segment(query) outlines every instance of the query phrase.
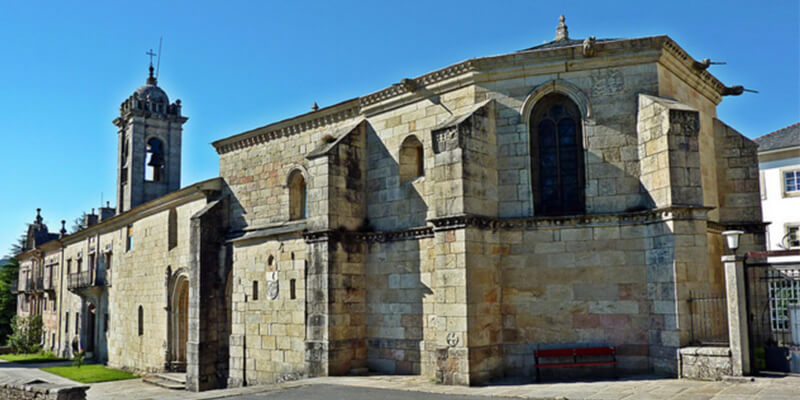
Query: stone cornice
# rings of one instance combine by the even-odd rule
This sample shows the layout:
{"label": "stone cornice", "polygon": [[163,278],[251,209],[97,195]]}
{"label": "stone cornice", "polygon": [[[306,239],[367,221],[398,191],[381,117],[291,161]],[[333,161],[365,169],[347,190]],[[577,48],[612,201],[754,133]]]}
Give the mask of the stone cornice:
{"label": "stone cornice", "polygon": [[683,206],[675,206],[667,208],[634,212],[628,212],[607,214],[549,217],[535,217],[502,219],[493,217],[474,215],[462,215],[437,218],[429,220],[434,226],[434,231],[442,231],[472,227],[480,229],[502,230],[522,230],[551,229],[590,226],[609,226],[658,223],[673,220],[706,220],[709,207]]}
{"label": "stone cornice", "polygon": [[708,221],[708,230],[720,233],[727,230],[740,230],[746,233],[765,233],[768,223],[757,221],[759,222],[726,222]]}
{"label": "stone cornice", "polygon": [[433,96],[479,82],[509,79],[524,76],[545,74],[657,62],[687,82],[697,83],[702,94],[719,104],[724,85],[707,71],[698,71],[692,68],[693,59],[667,35],[640,38],[612,40],[597,43],[596,56],[586,57],[581,54],[581,44],[558,48],[536,49],[501,55],[469,59],[380,90],[375,92],[322,109],[294,117],[216,141],[212,143],[219,155],[279,138],[345,121],[361,115],[366,116],[373,115],[406,105]]}
{"label": "stone cornice", "polygon": [[415,240],[425,238],[430,238],[434,236],[433,228],[429,226],[424,226],[394,231],[376,232],[366,232],[335,230],[323,230],[303,233],[303,237],[307,243],[311,243],[322,242],[330,240],[348,240],[366,243],[379,243],[403,240]]}
{"label": "stone cornice", "polygon": [[434,236],[433,228],[428,226],[412,228],[403,230],[384,232],[354,232],[351,234],[353,238],[359,241],[369,243],[379,243],[402,240],[413,240],[425,238],[429,238]]}
{"label": "stone cornice", "polygon": [[695,60],[675,42],[669,38],[665,37],[663,47],[665,51],[659,62],[663,66],[682,80],[697,90],[716,105],[722,101],[722,94],[726,86],[720,81],[706,70],[700,71],[693,68],[692,65]]}
{"label": "stone cornice", "polygon": [[270,141],[279,138],[294,135],[309,130],[327,126],[354,118],[360,115],[358,98],[342,102],[338,104],[271,124],[249,131],[216,141],[212,143],[219,155]]}

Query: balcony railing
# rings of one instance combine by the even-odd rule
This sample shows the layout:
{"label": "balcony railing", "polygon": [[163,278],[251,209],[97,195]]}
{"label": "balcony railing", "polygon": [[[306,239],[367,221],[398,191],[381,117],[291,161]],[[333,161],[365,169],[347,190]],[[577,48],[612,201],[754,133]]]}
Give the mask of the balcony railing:
{"label": "balcony railing", "polygon": [[83,271],[69,274],[68,279],[68,289],[71,290],[102,286],[107,286],[107,283],[104,274],[95,274],[93,270]]}
{"label": "balcony railing", "polygon": [[40,291],[44,290],[44,279],[41,277],[32,278],[33,288],[36,291]]}

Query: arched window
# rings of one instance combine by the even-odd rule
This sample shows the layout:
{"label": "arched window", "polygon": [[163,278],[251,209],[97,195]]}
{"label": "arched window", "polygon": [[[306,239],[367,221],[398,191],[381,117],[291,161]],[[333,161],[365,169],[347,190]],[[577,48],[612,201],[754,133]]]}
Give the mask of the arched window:
{"label": "arched window", "polygon": [[541,99],[534,107],[530,117],[530,132],[532,163],[532,185],[535,214],[549,216],[582,214],[585,210],[584,175],[584,159],[580,112],[576,104],[565,95],[557,94],[550,94]]}
{"label": "arched window", "polygon": [[143,311],[143,307],[140,305],[138,308],[138,335],[141,336],[143,335],[144,331]]}
{"label": "arched window", "polygon": [[416,136],[413,135],[406,138],[401,145],[399,156],[399,173],[400,183],[404,183],[415,179],[424,175],[424,157],[423,146]]}
{"label": "arched window", "polygon": [[164,149],[163,142],[157,138],[149,138],[146,144],[146,171],[145,180],[159,182],[163,180],[164,176]]}
{"label": "arched window", "polygon": [[288,181],[289,183],[289,208],[290,220],[294,220],[305,219],[307,216],[307,191],[305,178],[299,170],[295,170],[291,174]]}

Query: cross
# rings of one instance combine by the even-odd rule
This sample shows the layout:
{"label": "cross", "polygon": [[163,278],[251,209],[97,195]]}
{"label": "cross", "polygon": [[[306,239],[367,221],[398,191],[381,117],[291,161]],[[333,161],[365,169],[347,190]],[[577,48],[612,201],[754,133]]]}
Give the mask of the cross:
{"label": "cross", "polygon": [[155,55],[156,57],[156,52],[155,54],[151,48],[147,53],[145,54],[150,56],[150,64],[152,67],[152,59]]}

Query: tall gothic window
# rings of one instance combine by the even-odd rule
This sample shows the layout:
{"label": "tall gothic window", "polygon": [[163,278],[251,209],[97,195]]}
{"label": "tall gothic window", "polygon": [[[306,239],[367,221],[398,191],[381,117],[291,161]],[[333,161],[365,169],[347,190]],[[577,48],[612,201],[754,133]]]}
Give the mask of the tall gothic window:
{"label": "tall gothic window", "polygon": [[163,142],[156,138],[151,138],[147,141],[146,150],[146,180],[158,182],[162,181],[164,177],[164,149]]}
{"label": "tall gothic window", "polygon": [[289,186],[289,208],[290,220],[296,220],[305,219],[307,216],[307,188],[305,179],[300,171],[296,170],[291,173],[291,174],[288,180]]}
{"label": "tall gothic window", "polygon": [[549,94],[535,105],[530,118],[530,130],[532,163],[532,187],[534,195],[534,211],[536,215],[552,216],[582,214],[585,210],[583,147],[580,112],[576,104],[562,94]]}

